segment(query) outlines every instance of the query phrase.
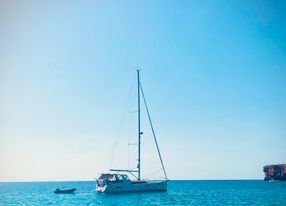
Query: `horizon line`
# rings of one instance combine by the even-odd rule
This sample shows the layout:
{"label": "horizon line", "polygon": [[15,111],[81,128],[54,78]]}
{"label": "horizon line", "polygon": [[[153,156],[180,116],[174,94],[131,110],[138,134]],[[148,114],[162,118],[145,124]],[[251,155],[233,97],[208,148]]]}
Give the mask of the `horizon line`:
{"label": "horizon line", "polygon": [[[96,180],[34,180],[30,181],[0,181],[0,185],[2,183],[37,183],[54,182],[96,182]],[[263,181],[263,177],[262,179],[255,178],[251,178],[247,179],[248,178],[245,178],[241,179],[168,179],[168,181],[244,181],[259,180]]]}

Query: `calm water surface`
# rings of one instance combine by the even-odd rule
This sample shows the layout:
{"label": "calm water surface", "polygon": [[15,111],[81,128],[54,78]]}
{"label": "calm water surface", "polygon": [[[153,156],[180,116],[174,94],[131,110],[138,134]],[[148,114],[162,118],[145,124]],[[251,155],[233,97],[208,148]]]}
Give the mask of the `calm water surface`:
{"label": "calm water surface", "polygon": [[[286,182],[282,182],[270,183],[256,180],[250,181],[245,181],[170,181],[168,184],[168,192],[137,193],[129,194],[120,194],[112,195],[100,194],[95,191],[95,182],[45,182],[23,183],[0,183],[0,205],[6,206],[13,205],[27,205],[31,206],[36,205],[88,205],[112,205],[116,206],[125,205],[137,206],[144,205],[148,206],[153,205],[273,205],[286,206]],[[53,192],[57,187],[61,188],[76,187],[77,191],[73,194],[54,194]]]}

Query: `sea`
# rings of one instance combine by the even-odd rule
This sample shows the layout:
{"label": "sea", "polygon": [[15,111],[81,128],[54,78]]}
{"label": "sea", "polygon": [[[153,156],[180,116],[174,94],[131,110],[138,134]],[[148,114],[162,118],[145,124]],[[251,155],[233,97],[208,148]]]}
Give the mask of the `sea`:
{"label": "sea", "polygon": [[[0,183],[0,206],[30,206],[39,205],[43,206],[50,205],[61,205],[65,206],[82,205],[96,206],[99,205],[122,206],[128,205],[132,206],[173,205],[210,205],[214,206],[219,205],[253,205],[286,206],[286,182],[267,182],[260,180],[201,180],[187,181],[182,180],[178,181],[168,181],[168,192],[162,192],[134,193],[110,194],[102,194],[95,191],[95,181],[65,182],[33,182],[11,183]],[[77,188],[74,194],[54,194],[55,188],[71,188],[73,187]]]}

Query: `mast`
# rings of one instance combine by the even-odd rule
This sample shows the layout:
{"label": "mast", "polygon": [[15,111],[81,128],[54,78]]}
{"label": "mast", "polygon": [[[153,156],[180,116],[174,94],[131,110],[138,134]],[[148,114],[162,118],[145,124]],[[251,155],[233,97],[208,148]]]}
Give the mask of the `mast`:
{"label": "mast", "polygon": [[137,85],[138,83],[137,87],[138,91],[137,90],[138,94],[138,180],[140,180],[141,176],[141,170],[140,172],[141,168],[140,162],[141,156],[140,152],[141,142],[141,133],[140,116],[140,81],[139,68],[137,71]]}
{"label": "mast", "polygon": [[[110,169],[110,171],[123,172],[128,172],[135,177],[139,182],[141,179],[141,134],[143,134],[143,132],[141,132],[141,125],[140,118],[141,112],[140,105],[141,107],[140,100],[140,94],[142,94],[143,101],[147,112],[148,117],[152,132],[153,136],[156,146],[157,150],[160,160],[161,164],[164,174],[166,180],[168,180],[165,168],[163,162],[156,136],[153,126],[151,118],[148,107],[146,101],[142,86],[140,82],[140,71],[141,70],[137,69],[137,90],[138,104],[137,102],[138,110],[138,155],[137,162],[138,160],[137,170],[121,169]],[[132,173],[136,173],[138,174],[137,177]]]}

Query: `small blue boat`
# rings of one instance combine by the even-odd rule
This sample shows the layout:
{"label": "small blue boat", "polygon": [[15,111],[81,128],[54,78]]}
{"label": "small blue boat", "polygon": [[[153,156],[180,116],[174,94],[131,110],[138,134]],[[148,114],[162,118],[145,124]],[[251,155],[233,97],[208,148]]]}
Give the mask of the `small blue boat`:
{"label": "small blue boat", "polygon": [[77,189],[75,188],[61,189],[57,188],[54,192],[56,194],[67,194],[72,193]]}

